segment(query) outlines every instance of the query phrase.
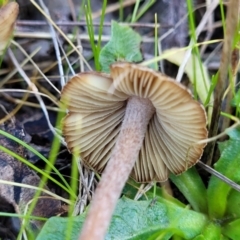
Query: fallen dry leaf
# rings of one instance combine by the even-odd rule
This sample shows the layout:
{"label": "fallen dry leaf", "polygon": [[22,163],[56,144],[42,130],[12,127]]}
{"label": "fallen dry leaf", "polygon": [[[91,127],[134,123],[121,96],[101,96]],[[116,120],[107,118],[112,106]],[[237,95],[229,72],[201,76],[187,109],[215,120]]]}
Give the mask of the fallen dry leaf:
{"label": "fallen dry leaf", "polygon": [[3,54],[4,50],[7,46],[9,42],[13,32],[14,24],[18,15],[19,9],[19,5],[15,2],[11,2],[7,4],[0,8],[0,33],[1,31],[0,38],[0,54]]}

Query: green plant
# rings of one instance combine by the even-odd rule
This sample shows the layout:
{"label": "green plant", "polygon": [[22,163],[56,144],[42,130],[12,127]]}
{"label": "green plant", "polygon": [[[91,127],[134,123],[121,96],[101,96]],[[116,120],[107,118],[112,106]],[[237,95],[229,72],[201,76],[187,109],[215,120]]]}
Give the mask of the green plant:
{"label": "green plant", "polygon": [[[231,188],[231,187],[214,176],[211,175],[207,188],[197,170],[194,167],[179,176],[171,175],[170,179],[187,200],[187,205],[174,198],[163,193],[162,189],[158,187],[155,190],[147,192],[145,197],[142,197],[140,201],[135,201],[130,199],[134,194],[136,188],[140,187],[137,183],[135,187],[128,186],[128,191],[123,191],[125,197],[121,198],[118,204],[106,239],[196,239],[238,239],[238,224],[240,220],[240,215],[235,211],[240,201],[240,194]],[[240,129],[233,129],[228,132],[230,139],[223,143],[219,143],[219,147],[221,151],[221,156],[219,160],[215,165],[216,170],[232,180],[236,182],[240,182],[240,169],[238,169],[240,162],[240,153],[237,146],[240,144]],[[105,46],[100,54],[100,60],[104,70],[108,71],[108,65],[118,59],[118,56],[124,57],[132,52],[125,52],[124,45],[120,46],[118,52],[112,45],[116,38],[121,38],[121,28],[118,24],[113,23],[112,27],[118,29],[117,34],[113,34],[110,43]],[[54,233],[57,239],[65,239],[66,223],[70,220],[67,218],[58,218],[54,217],[48,221],[37,239],[51,239]],[[80,216],[72,218],[73,224],[72,232],[70,236],[71,239],[77,239],[78,233],[81,228],[85,218],[85,213]],[[125,39],[131,39],[134,33],[123,28]],[[207,92],[213,89],[209,87],[204,92],[205,96],[203,100],[209,101],[211,95]],[[55,231],[50,229],[55,229],[60,226],[62,226],[57,235]],[[112,59],[110,62],[104,62],[105,60]],[[197,84],[196,81],[192,84]]]}
{"label": "green plant", "polygon": [[107,0],[104,0],[103,3],[101,18],[100,23],[98,38],[97,44],[95,44],[94,36],[94,32],[92,16],[91,4],[90,0],[88,0],[87,3],[87,5],[85,5],[86,19],[88,32],[91,46],[93,54],[96,71],[97,69],[98,71],[101,69],[100,66],[99,56],[101,48],[101,40],[103,28],[104,16],[106,8],[107,2]]}
{"label": "green plant", "polygon": [[[187,200],[187,205],[174,198],[163,193],[162,189],[157,186],[156,197],[153,191],[149,191],[142,197],[140,201],[135,201],[128,198],[136,191],[134,187],[128,185],[128,191],[125,190],[126,196],[120,199],[116,208],[108,234],[105,239],[150,239],[171,239],[171,237],[179,237],[176,239],[209,239],[239,239],[239,229],[240,213],[239,209],[240,199],[240,193],[234,190],[230,186],[214,176],[211,176],[207,187],[206,188],[199,174],[194,167],[179,176],[171,175],[171,179],[183,195]],[[215,169],[229,178],[240,183],[240,153],[238,147],[240,144],[240,129],[234,129],[228,132],[230,139],[223,143],[219,143],[219,147],[221,151],[221,157],[215,165]],[[50,239],[55,234],[55,239],[64,239],[64,232],[68,219],[54,217],[47,222],[37,240]],[[73,224],[74,225],[71,239],[77,239],[79,230],[84,222],[85,214],[75,218]],[[62,229],[56,234],[53,230],[57,228]]]}

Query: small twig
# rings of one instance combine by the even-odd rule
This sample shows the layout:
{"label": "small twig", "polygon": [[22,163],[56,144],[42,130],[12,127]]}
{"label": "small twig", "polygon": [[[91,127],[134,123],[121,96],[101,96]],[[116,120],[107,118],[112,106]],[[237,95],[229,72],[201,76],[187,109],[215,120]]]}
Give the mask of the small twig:
{"label": "small twig", "polygon": [[[164,25],[148,23],[117,23],[120,25],[133,27],[146,28],[156,28],[154,27],[160,28],[158,27],[165,28],[171,28],[174,26],[168,25]],[[17,26],[21,26],[25,25],[30,26],[44,26],[48,24],[44,21],[36,20],[33,21],[29,20],[18,20],[16,23]],[[79,26],[85,26],[87,25],[86,21],[56,21],[55,24],[59,26],[74,26],[72,27]],[[111,27],[112,23],[110,22],[104,22],[104,26],[107,27]],[[100,26],[100,23],[98,22],[93,22],[93,26]]]}
{"label": "small twig", "polygon": [[38,186],[34,186],[32,185],[26,184],[15,182],[4,180],[0,179],[0,183],[3,184],[15,186],[22,188],[26,188],[34,190],[38,190],[44,193],[48,194],[48,195],[60,200],[68,204],[72,204],[71,203],[69,200],[55,194],[50,191],[43,188],[39,188]]}
{"label": "small twig", "polygon": [[[69,68],[72,75],[75,75],[75,72],[67,56],[67,55],[62,46],[62,44],[60,44],[60,41],[58,37],[57,41],[58,39],[59,46],[62,52],[67,63]],[[80,59],[80,63],[84,64],[83,63],[81,60],[81,57]],[[61,60],[62,62],[63,57]],[[63,76],[64,78],[64,75]]]}
{"label": "small twig", "polygon": [[204,162],[199,161],[197,164],[202,167],[202,168],[208,172],[221,180],[229,185],[234,189],[239,192],[240,192],[240,185],[239,185],[233,181],[223,175],[214,169],[203,163]]}
{"label": "small twig", "polygon": [[[51,39],[51,35],[49,33],[45,32],[27,32],[15,31],[14,34],[15,37],[22,38],[28,38],[45,39]],[[152,37],[144,37],[143,35],[142,40],[142,42],[149,43],[154,43],[155,39]],[[108,42],[111,38],[111,36],[107,35],[102,35],[102,41],[104,42]],[[89,41],[89,35],[87,34],[80,34],[82,35],[78,37],[82,38],[80,39],[83,40]],[[68,34],[66,35],[68,39],[74,39],[74,38],[73,34]],[[98,40],[98,35],[94,35],[94,40]],[[81,52],[77,49],[76,45],[74,48],[76,51],[76,48],[78,52]]]}
{"label": "small twig", "polygon": [[[4,93],[8,92],[17,93],[17,92],[24,93],[36,94],[36,91],[27,90],[23,89],[0,89],[0,93]],[[47,95],[43,93],[39,92],[37,92],[38,95],[48,98],[49,100],[57,106],[59,106],[58,102],[57,102],[53,99]],[[59,110],[60,112],[60,109]]]}
{"label": "small twig", "polygon": [[[43,73],[39,67],[32,59],[24,49],[16,42],[12,40],[12,44],[16,46],[27,58],[33,65],[38,71],[41,75],[49,84],[59,95],[60,93],[60,92],[50,80],[49,82],[49,80]],[[18,69],[17,66],[16,68]]]}
{"label": "small twig", "polygon": [[[231,73],[229,79],[229,85],[223,97],[225,100],[223,108],[223,111],[228,114],[231,114],[233,109],[231,103],[232,99],[233,99],[236,82],[236,77],[238,69],[239,63],[239,51],[238,47],[235,47],[232,52],[231,57]],[[231,120],[230,118],[224,118],[222,123],[221,130],[222,131],[227,128],[230,124]]]}
{"label": "small twig", "polygon": [[[83,213],[84,210],[86,206],[87,202],[87,196],[86,191],[87,191],[84,187],[83,191],[82,198],[80,202],[79,209],[79,214]],[[84,178],[88,178],[88,190],[90,190],[94,179],[94,174],[95,176],[94,172],[90,171],[90,173],[88,172],[86,168],[85,169],[84,176],[87,176]]]}
{"label": "small twig", "polygon": [[[68,5],[69,5],[72,17],[75,22],[77,21],[77,19],[75,11],[74,5],[72,1],[73,0],[68,0]],[[84,72],[84,65],[82,60],[80,57],[79,61],[80,59],[80,71],[83,72]],[[76,38],[78,46],[82,48],[81,39],[78,37]],[[80,34],[79,32],[79,28],[76,28],[76,36],[79,36]]]}
{"label": "small twig", "polygon": [[[214,24],[214,11],[211,12],[213,13],[209,16],[207,24],[207,33],[205,37],[204,41],[207,41],[211,39],[214,29],[213,22]],[[207,45],[202,45],[200,52],[201,56],[204,53],[207,47]],[[206,0],[206,7],[207,9],[211,7],[212,1],[213,0]]]}
{"label": "small twig", "polygon": [[40,95],[39,94],[37,87],[31,81],[21,67],[18,62],[14,55],[14,54],[10,48],[8,49],[8,53],[13,63],[17,69],[19,73],[23,78],[26,82],[31,90],[35,93],[35,96],[39,102],[39,103],[41,106],[43,112],[47,121],[48,125],[50,129],[53,133],[53,134],[59,138],[62,143],[63,141],[63,140],[61,136],[57,133],[55,129],[52,125],[49,118],[48,112],[46,109],[46,107]]}
{"label": "small twig", "polygon": [[[22,105],[31,107],[36,108],[41,108],[41,106],[39,104],[30,102],[24,101],[23,100],[14,98],[8,94],[4,93],[2,93],[3,97],[10,102],[13,102],[15,104],[20,104]],[[61,111],[60,109],[56,107],[52,107],[46,106],[46,109],[52,111],[57,112]]]}
{"label": "small twig", "polygon": [[89,189],[86,182],[85,183],[84,175],[82,169],[81,160],[79,157],[77,160],[76,158],[78,168],[80,175],[80,179],[82,183],[84,188],[86,191],[87,196],[90,201],[91,199],[91,195],[90,197]]}
{"label": "small twig", "polygon": [[212,138],[208,138],[197,142],[196,144],[208,143],[208,144],[213,142],[217,142],[215,141],[223,137],[231,130],[236,128],[240,126],[240,122],[238,118],[236,117],[232,117],[232,120],[236,122],[231,126],[229,127],[219,134],[211,137]]}
{"label": "small twig", "polygon": [[[62,86],[62,89],[65,84],[64,73],[61,59],[61,55],[59,49],[59,47],[57,39],[58,37],[50,21],[48,21],[49,28],[50,30],[50,34],[51,34],[54,47],[57,60],[58,64],[58,69],[60,74],[60,78],[61,88]],[[48,9],[42,0],[39,0],[39,2],[42,8],[45,12],[46,15],[50,16]]]}
{"label": "small twig", "polygon": [[141,197],[154,186],[154,182],[151,182],[147,184],[141,184],[140,188],[138,190],[137,194],[135,195],[134,200],[136,200],[136,201]]}
{"label": "small twig", "polygon": [[[17,73],[17,69],[16,68],[12,70],[11,70],[7,76],[5,76],[2,80],[1,78],[0,84],[0,88],[2,88],[5,83],[10,79]],[[20,63],[20,67],[23,68],[25,65],[26,64],[30,61],[30,58],[31,60],[33,56],[37,54],[40,49],[41,48],[36,48],[38,49],[34,49],[36,50],[30,54],[29,57],[24,59],[22,63]]]}

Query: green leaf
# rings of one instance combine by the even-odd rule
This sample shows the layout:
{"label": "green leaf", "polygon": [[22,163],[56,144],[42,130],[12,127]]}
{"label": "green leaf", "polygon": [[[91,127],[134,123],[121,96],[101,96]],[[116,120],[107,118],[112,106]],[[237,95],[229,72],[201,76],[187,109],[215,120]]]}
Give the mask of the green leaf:
{"label": "green leaf", "polygon": [[231,239],[234,240],[239,240],[240,238],[240,219],[238,219],[229,223],[224,227],[223,228],[222,232],[224,232],[222,233]]}
{"label": "green leaf", "polygon": [[221,238],[221,227],[219,225],[212,222],[210,222],[203,230],[203,232],[198,236],[193,239],[194,240],[203,240],[201,239],[206,240],[204,239],[209,240],[220,240]]}
{"label": "green leaf", "polygon": [[240,88],[235,95],[231,103],[232,106],[236,107],[240,107]]}
{"label": "green leaf", "polygon": [[[105,239],[108,240],[115,240],[152,239],[154,235],[156,240],[160,236],[164,236],[158,239],[167,239],[174,235],[179,235],[185,239],[191,239],[201,233],[208,221],[206,216],[200,213],[195,212],[186,208],[183,208],[168,201],[163,199],[157,202],[147,201],[135,201],[123,197],[119,201],[113,217],[109,231]],[[47,221],[37,239],[38,240],[65,240],[67,223],[70,219],[66,218],[53,217]],[[71,240],[76,240],[85,218],[85,213],[83,215],[73,218]]]}
{"label": "green leaf", "polygon": [[233,189],[230,193],[228,197],[227,205],[226,210],[226,214],[224,215],[228,216],[232,216],[240,218],[240,192],[237,191]]}
{"label": "green leaf", "polygon": [[[80,226],[82,226],[84,221],[84,218],[85,214],[82,215],[78,217],[67,218],[55,217],[50,218],[45,224],[38,236],[36,240],[77,240],[79,235]],[[67,226],[69,226],[69,221],[73,221],[71,223],[71,232],[69,235],[68,231]],[[69,238],[66,237],[69,236]]]}
{"label": "green leaf", "polygon": [[231,105],[234,107],[236,107],[236,116],[239,117],[240,115],[240,88],[235,95],[231,102]]}
{"label": "green leaf", "polygon": [[201,178],[198,173],[195,167],[190,168],[190,169],[178,176],[171,174],[170,177],[171,181],[176,185],[181,192],[189,202],[192,208],[196,211],[202,212],[203,213],[207,213],[207,208],[206,189]]}
{"label": "green leaf", "polygon": [[123,26],[114,21],[112,21],[111,32],[111,38],[109,42],[103,47],[100,53],[99,60],[102,72],[109,72],[110,70],[110,65],[115,62],[119,61],[138,62],[142,60],[142,55],[140,51],[140,46],[141,38],[139,34],[134,31],[134,30],[127,26]]}
{"label": "green leaf", "polygon": [[[221,156],[217,163],[214,166],[215,169],[227,177],[236,182],[240,182],[240,147],[239,149],[240,143],[240,129],[234,129],[228,132],[230,139],[222,143],[219,143],[219,148],[221,152]],[[227,205],[227,199],[230,192],[232,188],[228,184],[213,176],[210,178],[209,185],[207,190],[207,194],[209,209],[209,213],[210,217],[216,218],[220,218],[224,216]]]}

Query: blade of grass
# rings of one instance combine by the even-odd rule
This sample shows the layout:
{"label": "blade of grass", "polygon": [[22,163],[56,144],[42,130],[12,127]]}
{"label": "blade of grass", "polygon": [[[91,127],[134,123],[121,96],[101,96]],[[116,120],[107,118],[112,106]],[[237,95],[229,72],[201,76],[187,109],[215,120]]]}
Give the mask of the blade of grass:
{"label": "blade of grass", "polygon": [[[23,219],[27,219],[27,216],[23,215],[24,214],[9,213],[4,212],[0,212],[0,216],[7,217],[14,217]],[[47,219],[47,218],[32,216],[29,218],[37,220],[46,221]]]}
{"label": "blade of grass", "polygon": [[223,35],[226,36],[226,27],[225,23],[226,21],[224,9],[224,5],[223,0],[220,0],[219,3],[221,15],[221,20],[223,24],[222,23],[223,31]]}
{"label": "blade of grass", "polygon": [[[0,134],[18,143],[23,146],[27,149],[33,153],[45,162],[56,174],[63,182],[66,185],[64,186],[56,180],[54,178],[55,183],[59,186],[61,187],[61,186],[65,187],[63,189],[69,193],[71,195],[76,196],[72,190],[71,192],[71,188],[70,186],[63,177],[61,173],[57,170],[53,164],[40,153],[32,147],[26,143],[22,141],[14,136],[1,130],[0,129]],[[37,171],[40,170],[28,161],[24,159],[24,162],[27,161],[28,164],[31,164],[29,165],[32,169],[32,166],[38,169],[33,169]],[[21,161],[20,158],[19,160]],[[43,173],[45,174],[44,171]],[[41,169],[40,171],[42,171]]]}
{"label": "blade of grass", "polygon": [[103,3],[102,8],[102,12],[100,21],[99,32],[98,38],[97,51],[97,60],[99,63],[99,56],[101,48],[101,39],[103,31],[103,27],[105,15],[107,4],[107,0],[104,0]]}
{"label": "blade of grass", "polygon": [[[49,174],[44,174],[43,176],[42,174],[41,180],[39,184],[39,190],[36,191],[28,210],[26,215],[30,217],[32,214],[37,203],[38,199],[41,194],[42,191],[40,190],[45,186],[48,179],[50,179],[50,178]],[[52,147],[49,156],[49,161],[53,166],[56,159],[56,157],[58,154],[60,146],[60,141],[58,137],[59,136],[54,135],[54,137]],[[57,117],[56,126],[59,126],[62,118],[63,118],[63,113],[61,112],[60,111]],[[19,236],[21,236],[26,226],[28,226],[28,221],[27,221],[23,223],[19,232]],[[51,170],[51,166],[47,165],[46,166],[45,171],[48,172],[52,171]],[[70,196],[72,196],[71,193]],[[76,196],[75,197],[76,199]]]}
{"label": "blade of grass", "polygon": [[2,151],[8,154],[18,160],[22,162],[28,166],[32,169],[41,174],[41,175],[46,177],[53,182],[63,189],[71,195],[72,195],[71,191],[63,185],[53,178],[54,177],[49,176],[49,174],[40,169],[31,163],[30,162],[19,155],[13,152],[7,148],[6,148],[2,146],[0,146],[0,151]]}
{"label": "blade of grass", "polygon": [[[78,184],[76,180],[77,178],[78,180],[78,170],[77,161],[79,161],[80,160],[76,157],[74,156],[78,156],[80,155],[73,154],[72,161],[71,176],[71,180],[70,184],[72,189],[76,192],[77,192],[78,188]],[[70,205],[69,207],[68,216],[69,219],[66,230],[67,230],[66,237],[67,240],[71,240],[72,230],[73,230],[74,216],[72,216],[73,211],[74,209],[74,205]],[[70,196],[70,200],[72,201],[77,200]],[[81,189],[78,190],[81,191]]]}
{"label": "blade of grass", "polygon": [[92,17],[92,13],[90,0],[88,0],[87,3],[87,5],[85,5],[85,13],[87,26],[89,38],[90,39],[90,43],[92,50],[94,58],[94,62],[96,70],[99,71],[100,71],[100,65],[98,59],[98,55],[97,48],[95,44],[94,35],[93,21]]}
{"label": "blade of grass", "polygon": [[124,10],[123,5],[123,0],[119,0],[120,7],[119,8],[119,18],[120,22],[123,22],[124,21],[124,17],[123,10]]}
{"label": "blade of grass", "polygon": [[210,101],[210,99],[216,86],[218,77],[218,72],[217,74],[212,76],[210,88],[208,92],[207,98],[206,99],[204,103],[204,105],[205,107],[210,104],[211,104]]}
{"label": "blade of grass", "polygon": [[133,12],[131,20],[131,24],[132,23],[136,21],[136,17],[140,2],[140,0],[136,0],[136,1]]}
{"label": "blade of grass", "polygon": [[[198,50],[197,52],[198,47],[197,49],[196,45],[197,41],[196,32],[196,28],[194,19],[194,12],[192,4],[193,4],[191,0],[187,0],[188,18],[189,19],[190,35],[193,42],[193,50],[192,48],[193,53],[197,54]],[[193,80],[194,98],[197,99],[196,78],[196,70],[195,72],[196,67],[195,58],[193,60],[193,68],[194,78]]]}
{"label": "blade of grass", "polygon": [[[154,45],[154,54],[156,58],[158,55],[158,33],[157,22],[158,24],[157,19],[157,14],[155,14],[154,17],[155,21],[154,36],[155,40]],[[158,69],[158,65],[156,61],[154,65],[155,67],[156,72]]]}
{"label": "blade of grass", "polygon": [[4,180],[0,180],[0,183],[3,184],[7,185],[16,186],[22,188],[26,188],[34,190],[39,190],[47,194],[52,197],[61,201],[67,204],[71,204],[71,202],[69,200],[59,196],[54,193],[53,193],[50,191],[43,188],[39,189],[41,188],[34,186],[26,184],[14,182]]}
{"label": "blade of grass", "polygon": [[207,213],[208,209],[207,208],[207,203],[206,194],[207,194],[205,186],[195,167],[193,167],[189,169],[189,170],[178,176],[173,175],[172,173],[170,176],[171,181],[176,185],[181,192],[189,202],[195,211],[198,211],[203,213]]}
{"label": "blade of grass", "polygon": [[135,22],[139,20],[149,9],[156,1],[157,0],[149,0],[151,1],[144,2],[143,7],[142,5],[139,9],[139,11],[136,17],[135,18]]}

